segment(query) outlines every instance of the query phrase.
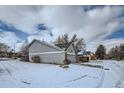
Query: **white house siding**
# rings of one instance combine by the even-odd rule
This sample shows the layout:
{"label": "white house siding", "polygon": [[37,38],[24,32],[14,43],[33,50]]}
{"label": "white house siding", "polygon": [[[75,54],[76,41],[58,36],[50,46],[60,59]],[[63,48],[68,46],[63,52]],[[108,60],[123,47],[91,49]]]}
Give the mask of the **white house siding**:
{"label": "white house siding", "polygon": [[74,53],[68,53],[67,55],[67,59],[71,61],[71,63],[75,63],[76,62],[76,58]]}
{"label": "white house siding", "polygon": [[76,62],[75,51],[75,50],[72,44],[68,47],[67,52],[67,59],[71,61],[71,63],[75,63]]}
{"label": "white house siding", "polygon": [[71,63],[77,62],[76,61],[74,51],[74,49],[72,45],[70,45],[67,51],[64,51],[55,47],[50,46],[45,44],[41,42],[41,43],[37,41],[35,41],[29,48],[29,59],[31,63],[32,61],[32,57],[35,56],[39,56],[41,60],[42,63],[51,63],[60,64],[64,64],[64,62],[63,62],[65,58],[65,52],[67,52],[68,56],[67,54],[67,59],[71,61]]}
{"label": "white house siding", "polygon": [[67,52],[70,53],[75,53],[75,51],[73,45],[72,44],[68,47]]}
{"label": "white house siding", "polygon": [[49,53],[51,52],[39,53],[40,54],[35,53],[29,54],[29,58],[31,62],[32,61],[31,58],[33,56],[39,56],[41,60],[42,63],[51,63],[60,64],[64,64],[63,61],[65,57],[65,52],[63,51],[64,52],[59,51],[61,52],[55,52],[51,53],[53,52]]}
{"label": "white house siding", "polygon": [[[41,63],[51,63],[60,64],[64,64],[64,62],[63,62],[65,58],[65,51],[61,51],[63,52],[60,51],[58,52],[53,52],[49,53],[51,52],[39,53],[35,53],[29,54],[29,59],[32,63],[32,59],[30,59],[34,56],[39,56],[41,60]],[[71,53],[68,53],[67,55],[67,59],[71,61],[71,63],[75,63],[76,61],[75,55]]]}

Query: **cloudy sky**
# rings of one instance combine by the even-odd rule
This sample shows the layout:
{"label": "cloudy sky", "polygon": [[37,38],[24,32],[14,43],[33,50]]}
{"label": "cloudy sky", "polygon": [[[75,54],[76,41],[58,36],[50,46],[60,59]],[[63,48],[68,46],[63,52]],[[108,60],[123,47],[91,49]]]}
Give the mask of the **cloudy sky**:
{"label": "cloudy sky", "polygon": [[86,42],[87,50],[95,51],[97,46],[100,44],[104,44],[108,49],[113,46],[117,45],[123,42],[124,42],[124,6],[35,6],[37,5],[31,6],[7,6],[1,5],[0,8],[0,42],[8,44],[12,49],[15,45],[18,50],[27,38],[30,43],[34,38],[36,39],[43,40],[43,39],[48,42],[54,41],[59,35],[66,33],[68,33],[71,38],[73,34],[77,34],[78,36],[79,37],[84,38],[85,42]]}

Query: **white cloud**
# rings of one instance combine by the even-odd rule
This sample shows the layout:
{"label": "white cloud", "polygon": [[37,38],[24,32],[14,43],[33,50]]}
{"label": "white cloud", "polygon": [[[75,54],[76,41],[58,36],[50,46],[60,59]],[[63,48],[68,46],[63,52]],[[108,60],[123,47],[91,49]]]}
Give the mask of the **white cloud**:
{"label": "white cloud", "polygon": [[[124,8],[121,6],[106,6],[102,8],[98,8],[92,9],[88,11],[84,11],[84,7],[80,6],[0,6],[0,20],[4,21],[13,25],[24,32],[29,34],[28,40],[30,41],[34,38],[40,39],[41,40],[43,39],[47,41],[55,40],[58,36],[59,35],[66,33],[69,33],[70,38],[73,34],[77,33],[78,37],[82,37],[86,40],[87,46],[94,46],[98,43],[97,42],[103,41],[106,42],[108,41],[104,41],[104,38],[109,35],[121,26],[124,26],[124,24],[120,23],[124,20],[123,16],[122,18],[117,18],[122,12]],[[35,34],[39,31],[37,31],[36,25],[40,23],[45,23],[46,26],[50,28],[52,28],[53,37],[49,36],[49,32],[48,30],[40,32],[39,33],[38,35]],[[7,42],[8,38],[7,36],[4,41]],[[14,40],[18,39],[15,35],[16,39]],[[12,40],[15,42],[17,41]],[[112,42],[114,41],[109,41]]]}
{"label": "white cloud", "polygon": [[[42,12],[42,16],[44,21],[48,26],[53,27],[53,28],[58,30],[58,33],[70,33],[68,34],[76,33],[81,37],[85,37],[83,38],[87,40],[85,41],[91,41],[98,38],[102,39],[107,36],[107,35],[112,33],[115,29],[119,27],[119,22],[116,17],[121,13],[122,7],[116,6],[110,7],[112,6],[106,6],[103,8],[98,8],[91,10],[87,12],[83,11],[82,7],[80,6],[47,6],[43,8]],[[53,32],[54,34],[54,31]]]}
{"label": "white cloud", "polygon": [[16,36],[14,32],[1,32],[0,35],[0,42],[3,43],[4,43],[12,48],[14,48],[14,47],[18,40],[19,41],[21,40]]}
{"label": "white cloud", "polygon": [[24,40],[20,42],[15,44],[15,51],[18,52],[19,52],[24,45],[25,43],[26,45],[25,40]]}
{"label": "white cloud", "polygon": [[29,34],[36,33],[36,27],[35,27],[37,24],[42,22],[41,20],[42,18],[38,15],[40,14],[38,14],[41,8],[40,6],[0,6],[0,20],[4,21],[5,22],[13,25],[18,29],[22,30],[22,31],[27,33]]}
{"label": "white cloud", "polygon": [[[120,19],[116,17],[118,16],[122,13],[123,7],[117,6],[106,6],[103,8],[98,8],[91,10],[87,12],[83,12],[85,11],[81,10],[81,6],[52,6],[52,9],[51,6],[46,6],[48,7],[44,7],[43,12],[43,18],[48,26],[50,26],[54,28],[52,32],[56,34],[56,36],[64,33],[69,33],[69,35],[73,35],[75,32],[79,37],[83,37],[86,41],[87,47],[88,50],[95,51],[97,46],[101,43],[105,44],[105,46],[109,49],[113,46],[118,44],[122,42],[124,40],[116,39],[108,40],[104,40],[105,37],[109,35],[117,29],[122,25],[120,21],[123,17]],[[106,42],[110,42],[109,44]],[[47,16],[48,15],[50,16]]]}

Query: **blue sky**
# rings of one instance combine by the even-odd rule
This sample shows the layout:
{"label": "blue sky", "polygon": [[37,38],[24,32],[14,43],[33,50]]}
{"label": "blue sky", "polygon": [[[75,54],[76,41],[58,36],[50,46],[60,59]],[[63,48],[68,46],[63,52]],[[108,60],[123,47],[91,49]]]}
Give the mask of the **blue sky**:
{"label": "blue sky", "polygon": [[23,32],[12,25],[9,25],[4,22],[3,23],[0,19],[0,32],[14,32],[18,38],[21,38],[19,39],[25,40],[27,38],[28,34]]}
{"label": "blue sky", "polygon": [[[84,38],[87,44],[87,49],[93,51],[95,50],[94,46],[98,46],[101,42],[102,43],[106,45],[106,47],[111,47],[118,44],[123,43],[124,37],[124,6],[90,6],[84,5],[86,6],[38,6],[34,5],[36,6],[0,6],[0,38],[1,42],[8,44],[13,47],[13,44],[17,45],[17,48],[19,48],[27,38],[30,43],[34,38],[36,39],[43,40],[43,39],[48,42],[54,41],[58,36],[64,34],[64,33],[68,33],[70,38],[75,34],[77,34],[79,38]],[[112,43],[108,43],[109,40]]]}
{"label": "blue sky", "polygon": [[121,28],[117,30],[118,31],[113,32],[109,35],[105,38],[107,39],[118,39],[119,38],[124,39],[124,28]]}

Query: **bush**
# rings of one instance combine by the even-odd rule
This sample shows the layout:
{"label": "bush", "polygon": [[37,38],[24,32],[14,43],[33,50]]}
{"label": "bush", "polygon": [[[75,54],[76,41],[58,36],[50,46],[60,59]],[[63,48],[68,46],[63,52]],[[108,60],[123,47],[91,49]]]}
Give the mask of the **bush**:
{"label": "bush", "polygon": [[64,61],[64,65],[65,64],[67,65],[71,63],[71,61],[67,59],[65,59]]}
{"label": "bush", "polygon": [[41,58],[38,56],[33,56],[32,58],[32,62],[35,63],[41,63]]}
{"label": "bush", "polygon": [[84,62],[88,62],[89,61],[89,57],[85,57],[81,56],[80,58],[79,56],[79,61]]}
{"label": "bush", "polygon": [[21,62],[22,61],[29,62],[29,57],[30,56],[24,55],[20,57]]}

